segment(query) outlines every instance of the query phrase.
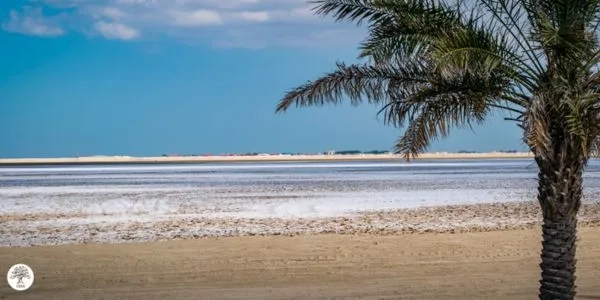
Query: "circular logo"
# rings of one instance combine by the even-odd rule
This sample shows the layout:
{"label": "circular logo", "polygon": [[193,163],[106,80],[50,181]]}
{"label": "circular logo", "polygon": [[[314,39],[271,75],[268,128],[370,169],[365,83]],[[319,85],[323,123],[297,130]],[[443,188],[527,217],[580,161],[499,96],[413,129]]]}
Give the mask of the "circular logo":
{"label": "circular logo", "polygon": [[7,281],[11,288],[18,291],[24,291],[30,288],[34,281],[34,274],[31,268],[24,264],[17,264],[12,266],[9,270],[7,274]]}

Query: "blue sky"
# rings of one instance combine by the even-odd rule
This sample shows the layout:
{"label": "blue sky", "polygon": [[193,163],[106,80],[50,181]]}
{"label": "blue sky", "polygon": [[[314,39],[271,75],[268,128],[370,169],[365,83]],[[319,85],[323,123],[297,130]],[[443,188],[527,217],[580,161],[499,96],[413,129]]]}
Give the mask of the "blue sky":
{"label": "blue sky", "polygon": [[[318,152],[333,149],[389,149],[403,130],[384,126],[376,117],[377,107],[344,105],[336,107],[293,109],[284,114],[274,114],[275,105],[285,91],[333,69],[336,60],[355,62],[357,44],[364,35],[363,29],[313,16],[304,0],[0,0],[0,157],[60,157],[82,155],[158,155],[166,153],[289,152]],[[524,149],[517,126],[496,118],[474,130],[455,131],[449,138],[435,143],[430,150],[435,151]]]}

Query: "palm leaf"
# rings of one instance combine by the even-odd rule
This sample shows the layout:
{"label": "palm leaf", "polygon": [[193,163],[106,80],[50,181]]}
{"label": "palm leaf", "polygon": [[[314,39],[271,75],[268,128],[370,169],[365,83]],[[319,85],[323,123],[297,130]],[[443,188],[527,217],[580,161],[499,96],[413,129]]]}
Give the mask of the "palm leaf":
{"label": "palm leaf", "polygon": [[277,106],[276,111],[283,112],[293,105],[297,107],[320,106],[327,104],[340,104],[347,98],[352,105],[358,105],[366,99],[368,103],[380,104],[386,102],[392,97],[397,97],[401,94],[413,90],[417,90],[428,82],[426,66],[418,61],[385,66],[355,65],[348,66],[338,62],[336,70],[314,81],[310,81],[303,85],[287,92]]}
{"label": "palm leaf", "polygon": [[393,12],[396,6],[393,0],[319,0],[317,1],[311,1],[311,3],[315,4],[313,10],[315,14],[323,16],[332,15],[336,21],[349,21],[354,22],[359,25],[364,21],[373,22],[379,22],[393,18]]}

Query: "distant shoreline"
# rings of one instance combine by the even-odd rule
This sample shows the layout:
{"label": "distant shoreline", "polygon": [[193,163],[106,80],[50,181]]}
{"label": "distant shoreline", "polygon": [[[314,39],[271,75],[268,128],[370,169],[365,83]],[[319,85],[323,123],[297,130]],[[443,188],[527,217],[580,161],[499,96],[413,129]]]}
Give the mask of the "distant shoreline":
{"label": "distant shoreline", "polygon": [[[402,155],[386,154],[334,154],[330,155],[320,154],[308,155],[244,155],[224,156],[220,155],[210,156],[174,156],[152,157],[110,156],[73,157],[59,158],[18,158],[0,159],[0,166],[7,166],[50,165],[71,165],[84,164],[88,165],[105,164],[200,164],[204,163],[243,162],[253,163],[254,162],[321,162],[344,161],[403,161]],[[436,159],[502,159],[533,158],[532,153],[522,152],[513,153],[497,152],[492,152],[488,153],[425,153],[413,160]]]}

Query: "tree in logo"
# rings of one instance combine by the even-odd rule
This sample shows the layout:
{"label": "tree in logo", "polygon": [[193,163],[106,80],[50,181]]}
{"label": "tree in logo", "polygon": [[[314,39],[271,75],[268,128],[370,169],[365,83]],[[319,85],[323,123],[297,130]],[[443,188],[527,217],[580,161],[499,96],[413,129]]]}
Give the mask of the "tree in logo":
{"label": "tree in logo", "polygon": [[19,286],[24,285],[23,280],[24,279],[31,279],[31,275],[28,268],[25,266],[21,265],[16,267],[12,270],[10,277],[12,279],[17,279],[17,286]]}

